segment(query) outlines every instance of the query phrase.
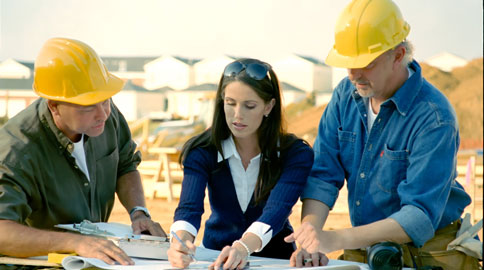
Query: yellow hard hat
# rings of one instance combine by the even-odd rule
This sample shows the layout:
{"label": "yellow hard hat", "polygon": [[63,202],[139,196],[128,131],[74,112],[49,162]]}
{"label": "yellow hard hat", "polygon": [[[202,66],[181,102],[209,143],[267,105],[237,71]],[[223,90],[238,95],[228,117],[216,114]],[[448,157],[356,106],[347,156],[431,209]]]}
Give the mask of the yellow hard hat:
{"label": "yellow hard hat", "polygon": [[123,88],[124,84],[123,80],[108,72],[107,68],[94,50],[86,44],[77,40],[62,38],[52,38],[47,41],[42,48],[35,62],[33,90],[40,96],[47,99],[67,102],[82,105],[90,105],[98,103],[107,99],[117,93]]}
{"label": "yellow hard hat", "polygon": [[386,51],[393,48],[404,40],[408,35],[411,27],[405,22],[399,9],[391,0],[353,0],[343,11],[338,18],[335,29],[335,42],[326,59],[326,64],[337,67],[350,68],[362,68],[366,66]]}

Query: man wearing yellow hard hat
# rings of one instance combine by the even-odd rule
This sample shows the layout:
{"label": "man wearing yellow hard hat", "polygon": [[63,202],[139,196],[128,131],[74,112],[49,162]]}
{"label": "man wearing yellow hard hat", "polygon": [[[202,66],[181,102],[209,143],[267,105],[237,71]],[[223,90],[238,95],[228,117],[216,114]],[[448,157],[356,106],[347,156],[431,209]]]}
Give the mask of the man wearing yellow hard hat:
{"label": "man wearing yellow hard hat", "polygon": [[[349,74],[336,88],[320,122],[317,139],[314,144],[315,161],[302,197],[302,225],[285,241],[296,241],[300,247],[291,258],[291,264],[298,267],[320,265],[325,253],[344,249],[343,259],[370,263],[375,259],[369,250],[376,245],[389,252],[394,248],[401,258],[400,263],[410,267],[439,266],[445,269],[478,269],[478,260],[457,250],[447,250],[447,246],[455,237],[460,225],[463,210],[472,200],[456,180],[456,156],[459,146],[459,131],[455,112],[444,95],[422,77],[420,65],[412,59],[412,47],[406,39],[411,28],[404,20],[397,5],[390,0],[354,0],[349,3],[340,15],[336,25],[335,42],[326,60],[327,65],[346,68]],[[348,190],[348,203],[352,228],[328,231],[322,229],[342,187],[346,183]],[[387,246],[379,242],[390,242]]]}
{"label": "man wearing yellow hard hat", "polygon": [[0,131],[0,254],[19,257],[43,255],[52,252],[74,252],[81,256],[98,258],[108,263],[133,264],[132,260],[119,248],[110,241],[71,233],[53,231],[56,224],[80,223],[84,220],[95,222],[107,222],[113,206],[116,192],[124,207],[129,211],[134,234],[147,230],[153,235],[166,236],[160,225],[152,221],[146,208],[140,176],[137,170],[141,157],[132,139],[126,120],[110,99],[123,88],[123,81],[110,73],[94,50],[83,42],[64,38],[52,38],[44,44],[35,62],[33,90],[41,97],[5,124]]}

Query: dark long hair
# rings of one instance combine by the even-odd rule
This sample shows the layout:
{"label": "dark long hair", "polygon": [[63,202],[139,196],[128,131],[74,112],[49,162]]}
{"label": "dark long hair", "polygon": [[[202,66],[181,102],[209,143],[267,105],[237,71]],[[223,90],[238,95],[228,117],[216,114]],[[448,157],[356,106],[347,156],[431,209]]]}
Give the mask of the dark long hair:
{"label": "dark long hair", "polygon": [[267,66],[269,75],[260,80],[254,79],[247,74],[245,69],[241,71],[233,76],[226,76],[222,75],[217,90],[212,126],[201,134],[192,138],[184,144],[180,158],[180,164],[182,164],[189,152],[196,147],[203,147],[214,146],[223,156],[222,141],[226,139],[231,135],[231,131],[227,125],[224,110],[224,91],[226,86],[235,81],[239,81],[251,87],[266,104],[274,99],[275,103],[271,111],[267,117],[264,117],[257,131],[258,137],[258,143],[261,150],[261,162],[257,182],[255,187],[254,196],[256,203],[266,200],[281,175],[283,165],[282,160],[284,151],[292,145],[297,139],[294,135],[286,133],[280,86],[276,75],[269,64],[256,59],[243,58],[235,60],[246,65],[253,63],[259,63]]}

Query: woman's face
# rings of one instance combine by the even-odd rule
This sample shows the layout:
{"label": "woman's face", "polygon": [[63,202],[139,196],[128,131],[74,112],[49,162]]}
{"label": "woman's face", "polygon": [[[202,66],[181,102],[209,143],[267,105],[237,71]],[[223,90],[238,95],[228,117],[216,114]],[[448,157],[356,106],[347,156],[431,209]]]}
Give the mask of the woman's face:
{"label": "woman's face", "polygon": [[266,104],[251,87],[239,81],[234,81],[226,86],[224,92],[224,110],[227,124],[232,133],[235,138],[250,138],[257,139],[257,131],[263,119],[264,115],[268,115],[275,103],[275,98]]}

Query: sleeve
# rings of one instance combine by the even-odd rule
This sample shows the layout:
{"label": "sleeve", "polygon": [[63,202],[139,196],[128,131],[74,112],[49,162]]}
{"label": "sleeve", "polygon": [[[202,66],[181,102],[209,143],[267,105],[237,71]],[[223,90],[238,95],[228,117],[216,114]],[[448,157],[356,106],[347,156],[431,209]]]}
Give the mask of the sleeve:
{"label": "sleeve", "polygon": [[313,151],[309,146],[298,140],[293,145],[286,155],[281,175],[278,181],[272,190],[263,209],[263,212],[257,221],[269,225],[273,235],[277,234],[282,228],[290,213],[292,208],[297,201],[306,183],[308,175],[312,165],[314,157]]}
{"label": "sleeve", "polygon": [[137,145],[132,139],[131,132],[127,122],[122,114],[114,104],[115,103],[111,103],[112,113],[113,117],[115,118],[118,125],[117,130],[117,135],[119,155],[118,173],[118,177],[135,170],[141,161],[141,155],[140,151],[136,151]]}
{"label": "sleeve", "polygon": [[196,238],[198,231],[193,225],[187,222],[182,220],[178,220],[171,225],[170,229],[170,233],[172,232],[176,232],[180,230],[183,230],[188,232],[193,236]]}
{"label": "sleeve", "polygon": [[179,204],[175,211],[174,222],[181,221],[185,221],[191,224],[197,231],[200,229],[201,217],[204,211],[204,202],[205,192],[210,174],[210,166],[209,153],[201,148],[195,148],[189,152],[183,164],[184,179],[183,177],[182,187]]}
{"label": "sleeve", "polygon": [[313,165],[300,200],[308,199],[312,199],[320,201],[332,209],[339,194],[339,191],[344,184],[345,174],[343,167],[340,161],[340,150],[338,136],[338,130],[341,125],[339,110],[340,102],[341,83],[333,93],[330,103],[327,106],[320,121],[318,129],[318,134],[313,147],[315,156]]}
{"label": "sleeve", "polygon": [[0,219],[15,221],[25,225],[25,220],[29,217],[32,212],[32,209],[29,204],[29,197],[34,196],[32,193],[37,194],[33,185],[28,179],[32,179],[32,176],[25,174],[24,166],[25,164],[21,163],[14,166],[10,165],[3,160],[0,164]]}
{"label": "sleeve", "polygon": [[[407,178],[398,186],[397,191],[401,201],[402,208],[397,212],[389,216],[398,222],[415,244],[420,247],[427,241],[433,237],[436,229],[437,229],[447,205],[452,184],[456,176],[456,155],[458,148],[458,130],[455,123],[436,123],[428,126],[415,139],[409,155],[409,165],[407,171]],[[456,220],[460,215],[459,213]]]}
{"label": "sleeve", "polygon": [[255,252],[259,252],[269,243],[272,238],[272,234],[273,230],[272,230],[270,225],[261,222],[257,222],[257,221],[252,223],[244,233],[242,236],[243,237],[246,233],[250,232],[256,235],[260,239],[262,244],[260,248],[256,250],[253,251]]}

